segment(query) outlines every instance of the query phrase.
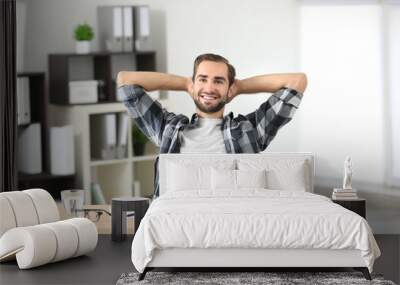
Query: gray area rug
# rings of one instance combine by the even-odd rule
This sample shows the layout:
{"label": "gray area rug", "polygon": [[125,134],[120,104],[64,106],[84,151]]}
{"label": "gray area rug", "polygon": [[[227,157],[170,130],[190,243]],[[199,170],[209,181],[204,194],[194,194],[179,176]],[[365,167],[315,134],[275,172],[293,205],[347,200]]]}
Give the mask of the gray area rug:
{"label": "gray area rug", "polygon": [[300,284],[325,284],[332,285],[363,284],[396,285],[392,281],[384,280],[382,275],[372,275],[373,281],[366,280],[361,272],[151,272],[147,273],[144,280],[138,281],[139,273],[132,273],[122,274],[116,284],[118,285],[149,284],[155,284],[159,285],[166,284],[178,285],[189,284],[221,284],[225,285],[238,284],[263,284],[274,285],[281,284],[285,285]]}

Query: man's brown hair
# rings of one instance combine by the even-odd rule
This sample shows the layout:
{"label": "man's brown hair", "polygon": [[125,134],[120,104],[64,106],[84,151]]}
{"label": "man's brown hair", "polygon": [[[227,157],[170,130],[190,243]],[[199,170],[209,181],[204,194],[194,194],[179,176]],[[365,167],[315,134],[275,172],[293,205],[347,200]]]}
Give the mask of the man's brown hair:
{"label": "man's brown hair", "polygon": [[193,83],[195,80],[195,76],[197,72],[198,66],[199,66],[201,62],[206,61],[221,62],[226,64],[228,68],[228,76],[229,86],[231,86],[234,82],[236,74],[235,68],[231,65],[227,59],[219,55],[210,53],[206,53],[208,54],[202,54],[197,57],[194,62],[193,76],[192,77]]}

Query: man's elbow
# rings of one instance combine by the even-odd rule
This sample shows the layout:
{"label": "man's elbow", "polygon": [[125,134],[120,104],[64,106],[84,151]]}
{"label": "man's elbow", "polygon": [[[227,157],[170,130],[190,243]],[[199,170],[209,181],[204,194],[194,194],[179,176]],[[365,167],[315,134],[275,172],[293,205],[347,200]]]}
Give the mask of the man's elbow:
{"label": "man's elbow", "polygon": [[117,86],[120,87],[126,84],[126,71],[120,71],[119,73],[118,71],[117,78]]}
{"label": "man's elbow", "polygon": [[305,89],[306,91],[307,83],[307,77],[305,73],[299,73],[298,76],[298,81],[297,86],[298,84],[296,91],[301,92],[299,93],[304,93]]}
{"label": "man's elbow", "polygon": [[297,73],[294,77],[293,79],[286,87],[296,90],[297,92],[304,93],[305,89],[306,91],[307,83],[307,77],[305,73]]}
{"label": "man's elbow", "polygon": [[120,71],[119,73],[118,71],[116,82],[117,80],[117,86],[120,87],[124,85],[130,84],[134,84],[135,82],[135,74],[134,72],[124,71]]}

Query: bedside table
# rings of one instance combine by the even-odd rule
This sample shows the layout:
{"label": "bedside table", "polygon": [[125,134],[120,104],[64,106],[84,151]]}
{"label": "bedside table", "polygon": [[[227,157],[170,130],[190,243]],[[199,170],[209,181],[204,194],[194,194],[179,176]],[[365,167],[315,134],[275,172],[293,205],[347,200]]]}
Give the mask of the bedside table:
{"label": "bedside table", "polygon": [[141,197],[128,197],[126,198],[122,197],[120,198],[112,198],[112,205],[111,209],[112,215],[112,230],[111,228],[112,236],[112,241],[122,241],[126,239],[127,233],[127,218],[126,211],[134,211],[134,225],[135,223],[134,233],[137,231],[138,227],[148,208],[150,203],[150,199]]}
{"label": "bedside table", "polygon": [[332,199],[333,202],[340,205],[345,208],[354,212],[361,216],[361,217],[366,218],[366,199],[358,198],[357,199],[351,200],[344,200]]}

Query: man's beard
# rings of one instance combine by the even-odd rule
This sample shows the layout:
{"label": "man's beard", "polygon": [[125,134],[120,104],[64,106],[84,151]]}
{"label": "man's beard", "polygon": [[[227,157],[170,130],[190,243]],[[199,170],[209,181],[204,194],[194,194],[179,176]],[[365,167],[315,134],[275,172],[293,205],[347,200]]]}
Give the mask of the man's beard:
{"label": "man's beard", "polygon": [[221,110],[226,105],[226,101],[222,99],[215,105],[211,105],[209,106],[205,105],[201,102],[200,101],[200,97],[198,94],[197,99],[193,100],[195,104],[198,109],[203,112],[209,114],[215,113]]}

